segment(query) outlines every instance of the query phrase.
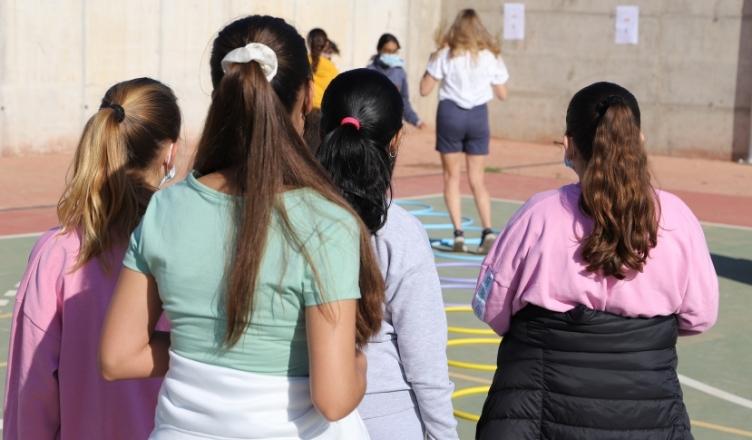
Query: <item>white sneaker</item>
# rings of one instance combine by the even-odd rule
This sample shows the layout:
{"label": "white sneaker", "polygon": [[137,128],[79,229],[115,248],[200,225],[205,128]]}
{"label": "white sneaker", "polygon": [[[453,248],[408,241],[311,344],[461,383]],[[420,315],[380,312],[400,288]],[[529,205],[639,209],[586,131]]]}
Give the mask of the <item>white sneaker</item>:
{"label": "white sneaker", "polygon": [[465,252],[467,251],[467,247],[465,245],[465,240],[464,236],[456,236],[458,237],[454,237],[453,246],[453,251],[456,252]]}
{"label": "white sneaker", "polygon": [[484,238],[482,242],[479,247],[478,252],[480,254],[488,254],[492,247],[497,237],[495,233],[488,233]]}

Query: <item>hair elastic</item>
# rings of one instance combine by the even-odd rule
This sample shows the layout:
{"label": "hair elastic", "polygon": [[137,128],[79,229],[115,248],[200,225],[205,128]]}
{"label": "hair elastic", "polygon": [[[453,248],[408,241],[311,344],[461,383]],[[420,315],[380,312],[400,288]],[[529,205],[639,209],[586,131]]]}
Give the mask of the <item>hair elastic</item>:
{"label": "hair elastic", "polygon": [[357,118],[349,116],[347,116],[341,120],[340,125],[352,125],[359,131],[361,126],[360,122]]}
{"label": "hair elastic", "polygon": [[115,117],[116,121],[119,123],[123,121],[125,117],[125,110],[121,105],[112,103],[103,99],[99,109],[108,108],[113,110]]}
{"label": "hair elastic", "polygon": [[278,62],[276,54],[270,47],[264,44],[255,42],[251,42],[244,46],[235,49],[227,53],[221,61],[221,65],[223,73],[227,73],[230,65],[237,63],[246,63],[254,61],[258,63],[267,79],[270,83],[277,73],[278,69]]}

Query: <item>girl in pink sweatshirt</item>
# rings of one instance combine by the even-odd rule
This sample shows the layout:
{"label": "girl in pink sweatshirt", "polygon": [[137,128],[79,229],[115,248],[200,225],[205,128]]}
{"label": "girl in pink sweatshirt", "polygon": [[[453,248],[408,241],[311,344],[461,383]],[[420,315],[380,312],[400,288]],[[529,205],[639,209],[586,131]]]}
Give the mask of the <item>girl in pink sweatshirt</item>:
{"label": "girl in pink sweatshirt", "polygon": [[63,440],[146,439],[151,431],[160,379],[106,383],[99,373],[97,351],[103,319],[120,271],[128,237],[139,221],[153,192],[163,183],[174,176],[175,143],[178,139],[181,119],[175,96],[170,88],[150,78],[140,78],[115,84],[105,94],[99,110],[87,122],[75,155],[72,175],[58,205],[59,226],[42,235],[32,250],[26,271],[19,286],[12,323],[5,393],[4,440]]}

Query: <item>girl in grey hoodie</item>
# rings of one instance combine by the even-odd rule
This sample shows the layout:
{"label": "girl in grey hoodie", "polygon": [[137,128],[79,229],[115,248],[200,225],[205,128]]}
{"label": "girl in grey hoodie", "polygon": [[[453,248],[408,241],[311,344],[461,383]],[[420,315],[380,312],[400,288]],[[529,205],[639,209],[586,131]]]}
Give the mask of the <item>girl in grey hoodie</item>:
{"label": "girl in grey hoodie", "polygon": [[399,92],[385,76],[368,69],[357,69],[340,74],[331,82],[323,97],[321,127],[322,142],[317,153],[318,159],[329,172],[336,184],[373,234],[373,243],[386,284],[386,300],[381,330],[366,347],[368,369],[366,394],[358,409],[373,440],[412,440],[431,439],[450,440],[458,438],[451,400],[454,387],[448,376],[446,351],[447,326],[439,280],[427,234],[420,221],[399,206],[391,204],[391,177],[402,134],[403,102]]}

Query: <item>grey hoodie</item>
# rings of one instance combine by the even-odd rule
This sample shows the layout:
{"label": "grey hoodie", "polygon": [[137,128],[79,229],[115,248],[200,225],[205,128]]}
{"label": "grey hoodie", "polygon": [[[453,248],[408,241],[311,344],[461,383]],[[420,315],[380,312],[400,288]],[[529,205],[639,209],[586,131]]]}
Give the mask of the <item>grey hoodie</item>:
{"label": "grey hoodie", "polygon": [[417,406],[428,439],[451,440],[458,438],[451,400],[454,385],[449,379],[446,353],[447,325],[440,283],[427,233],[420,221],[402,208],[394,204],[389,208],[386,225],[372,239],[386,287],[384,318],[380,332],[372,338],[366,348],[368,367],[366,395],[358,408],[361,418],[366,419],[396,413]]}

